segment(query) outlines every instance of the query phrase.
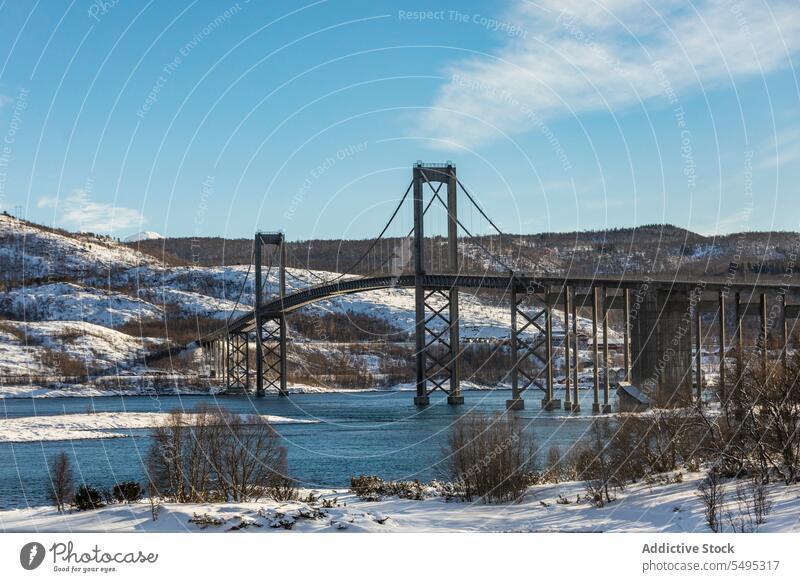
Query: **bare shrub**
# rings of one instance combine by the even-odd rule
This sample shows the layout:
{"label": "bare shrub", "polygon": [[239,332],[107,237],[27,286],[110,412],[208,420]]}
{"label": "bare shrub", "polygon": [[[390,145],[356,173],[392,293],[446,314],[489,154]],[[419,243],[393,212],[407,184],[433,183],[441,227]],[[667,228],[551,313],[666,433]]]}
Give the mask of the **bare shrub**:
{"label": "bare shrub", "polygon": [[724,504],[725,488],[722,477],[717,470],[712,469],[705,478],[698,486],[697,490],[704,507],[704,514],[706,522],[713,532],[719,532],[721,528],[722,509]]}
{"label": "bare shrub", "polygon": [[766,486],[757,476],[739,481],[736,487],[736,506],[737,512],[728,511],[728,520],[734,532],[747,533],[756,532],[766,521],[766,516],[771,512],[772,504],[768,497]]}
{"label": "bare shrub", "polygon": [[532,433],[524,431],[522,420],[516,416],[498,414],[493,416],[470,413],[459,418],[452,427],[447,442],[443,470],[449,480],[460,485],[465,499],[469,501],[476,497],[488,502],[519,500],[524,494],[529,484],[529,476],[534,470],[534,450]]}
{"label": "bare shrub", "polygon": [[718,417],[702,414],[707,430],[708,452],[720,470],[730,477],[757,474],[766,484],[773,474],[777,474],[787,485],[796,482],[800,476],[800,391],[797,387],[800,376],[800,353],[795,353],[789,359],[785,367],[779,359],[765,366],[760,362],[745,362],[741,380],[732,375],[727,383],[728,393],[718,395],[723,409]]}
{"label": "bare shrub", "polygon": [[573,460],[578,478],[584,480],[588,498],[596,507],[601,507],[615,499],[613,492],[618,482],[616,473],[614,469],[613,448],[612,444],[613,436],[613,429],[608,419],[598,419],[592,423],[587,436],[576,450]]}
{"label": "bare shrub", "polygon": [[280,438],[271,426],[259,416],[247,416],[200,407],[191,416],[179,411],[172,411],[163,425],[156,428],[149,459],[150,479],[156,493],[182,503],[216,501],[243,501],[256,500],[268,494],[286,499],[291,497],[294,485],[287,475],[286,449],[280,445]]}
{"label": "bare shrub", "polygon": [[566,474],[567,470],[565,466],[565,460],[559,445],[553,445],[548,450],[546,463],[545,480],[556,483],[567,478]]}
{"label": "bare shrub", "polygon": [[67,503],[71,500],[74,490],[72,469],[67,453],[62,451],[54,456],[50,461],[49,465],[50,487],[50,498],[59,512],[63,512]]}

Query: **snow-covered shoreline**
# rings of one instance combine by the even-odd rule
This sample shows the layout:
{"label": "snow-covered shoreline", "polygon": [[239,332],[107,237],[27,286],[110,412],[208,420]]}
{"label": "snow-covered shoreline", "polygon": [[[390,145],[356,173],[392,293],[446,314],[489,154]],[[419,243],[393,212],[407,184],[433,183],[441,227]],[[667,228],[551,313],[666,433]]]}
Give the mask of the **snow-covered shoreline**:
{"label": "snow-covered shoreline", "polygon": [[[603,508],[597,508],[582,500],[585,492],[583,482],[572,482],[534,486],[520,503],[492,504],[456,502],[437,497],[417,501],[394,498],[365,503],[344,489],[316,491],[334,507],[326,508],[319,503],[263,501],[252,503],[198,504],[164,504],[159,507],[157,520],[153,522],[149,502],[126,505],[113,505],[94,511],[59,514],[51,506],[0,511],[0,532],[248,532],[252,533],[291,532],[585,532],[708,533],[701,502],[695,490],[704,473],[682,473],[679,482],[633,484],[620,493],[615,501]],[[768,486],[773,508],[759,532],[800,532],[800,485],[787,486],[778,483]],[[569,505],[557,502],[560,497],[570,500]]]}
{"label": "snow-covered shoreline", "polygon": [[[18,417],[3,419],[0,423],[0,443],[7,442],[16,443],[29,442],[116,438],[129,436],[129,433],[117,432],[124,429],[147,429],[159,426],[168,414],[153,412],[98,412],[92,413]],[[312,419],[296,419],[272,415],[260,415],[263,420],[273,424],[304,424],[320,422]],[[191,423],[192,415],[186,414],[187,422]]]}

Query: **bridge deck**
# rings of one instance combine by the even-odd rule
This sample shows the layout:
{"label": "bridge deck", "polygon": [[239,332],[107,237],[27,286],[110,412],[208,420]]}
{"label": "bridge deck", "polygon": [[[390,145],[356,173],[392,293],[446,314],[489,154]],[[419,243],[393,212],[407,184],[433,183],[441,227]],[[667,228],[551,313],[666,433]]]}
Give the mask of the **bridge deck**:
{"label": "bridge deck", "polygon": [[[565,286],[584,287],[596,286],[621,289],[658,288],[673,290],[687,290],[702,286],[703,291],[722,291],[754,293],[758,291],[779,290],[800,292],[800,284],[762,283],[747,283],[733,284],[725,282],[705,282],[677,279],[632,278],[607,276],[599,277],[535,277],[515,273],[513,277],[509,275],[442,274],[423,274],[423,286],[428,289],[450,289],[454,287],[474,289],[510,289],[513,280],[518,291],[532,288],[542,291],[549,288],[556,293]],[[415,275],[387,276],[342,279],[336,282],[314,286],[286,295],[283,299],[276,299],[261,305],[261,317],[290,313],[312,303],[343,295],[375,290],[394,288],[414,288],[416,281]],[[255,312],[251,311],[232,320],[224,327],[203,337],[201,343],[211,341],[232,332],[250,331],[255,328]]]}

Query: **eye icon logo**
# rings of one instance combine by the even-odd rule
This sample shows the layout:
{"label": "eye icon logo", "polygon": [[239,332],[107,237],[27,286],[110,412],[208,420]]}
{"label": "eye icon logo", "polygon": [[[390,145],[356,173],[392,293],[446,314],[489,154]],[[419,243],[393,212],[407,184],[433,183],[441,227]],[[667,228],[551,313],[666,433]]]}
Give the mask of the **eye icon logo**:
{"label": "eye icon logo", "polygon": [[35,542],[30,542],[23,546],[20,552],[20,562],[23,568],[27,570],[33,570],[40,566],[45,557],[45,548],[41,543]]}

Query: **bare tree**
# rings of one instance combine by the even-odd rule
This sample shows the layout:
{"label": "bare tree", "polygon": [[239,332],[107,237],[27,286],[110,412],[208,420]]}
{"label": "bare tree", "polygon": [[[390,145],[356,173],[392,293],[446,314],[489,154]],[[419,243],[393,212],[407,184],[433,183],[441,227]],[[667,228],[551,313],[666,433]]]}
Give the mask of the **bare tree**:
{"label": "bare tree", "polygon": [[270,425],[257,415],[245,416],[229,412],[201,407],[191,414],[176,411],[169,414],[165,423],[156,428],[149,459],[150,481],[157,495],[172,498],[181,503],[216,501],[249,501],[270,494],[273,488],[278,487],[280,496],[289,497],[295,486],[287,474],[286,449],[280,445],[280,437]]}
{"label": "bare tree", "polygon": [[500,415],[489,416],[473,413],[460,417],[451,428],[445,449],[444,473],[446,478],[458,484],[466,501],[478,497],[488,502],[518,500],[524,495],[534,468],[535,450],[532,433],[524,430],[523,421],[518,416]]}
{"label": "bare tree", "polygon": [[[294,487],[287,474],[286,449],[279,445],[279,437],[273,428],[258,415],[245,416],[225,411],[220,411],[214,415],[209,434],[209,459],[215,473],[218,488],[225,498],[231,501],[244,501],[257,499],[271,491],[280,497],[291,498]],[[291,491],[286,491],[287,485]]]}
{"label": "bare tree", "polygon": [[66,452],[62,451],[51,458],[49,466],[50,486],[50,498],[59,512],[63,512],[67,503],[71,500],[74,490],[73,474],[69,458]]}

